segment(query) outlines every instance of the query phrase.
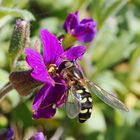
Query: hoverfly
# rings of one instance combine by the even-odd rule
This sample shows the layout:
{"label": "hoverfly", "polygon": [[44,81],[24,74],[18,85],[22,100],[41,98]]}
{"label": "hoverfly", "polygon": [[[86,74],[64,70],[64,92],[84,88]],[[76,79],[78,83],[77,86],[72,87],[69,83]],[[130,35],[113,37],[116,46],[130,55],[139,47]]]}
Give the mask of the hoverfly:
{"label": "hoverfly", "polygon": [[92,105],[93,107],[92,99],[90,91],[93,93],[94,93],[103,101],[110,106],[124,111],[128,111],[128,109],[116,96],[109,93],[94,83],[86,79],[84,75],[80,69],[79,71],[78,65],[75,63],[77,62],[71,61],[66,60],[62,62],[59,67],[59,72],[63,77],[68,85],[69,89],[68,90],[68,95],[66,103],[66,110],[68,117],[73,118],[74,118],[78,116],[80,124],[81,123],[82,123],[86,121],[86,120],[90,118],[92,111]]}
{"label": "hoverfly", "polygon": [[[83,70],[79,70],[79,67],[76,61],[63,60],[62,62],[57,69],[52,64],[48,71],[49,71],[50,74],[54,75],[57,73],[52,71],[54,69],[63,77],[66,83],[68,88],[67,93],[67,98],[65,103],[66,105],[66,111],[69,118],[73,118],[77,117],[79,118],[79,122],[82,123],[89,119],[91,115],[93,105],[91,93],[93,93],[97,95],[101,100],[110,106],[124,111],[128,111],[128,109],[116,96],[109,93],[102,88],[100,87],[96,84],[88,80],[84,75],[82,71]],[[29,70],[30,71],[20,72],[12,72],[9,78],[10,80],[10,85],[18,91],[20,95],[24,96],[30,94],[31,91],[36,87],[41,86],[39,85],[43,84],[33,79],[30,75],[31,71]],[[58,84],[60,83],[55,83]]]}

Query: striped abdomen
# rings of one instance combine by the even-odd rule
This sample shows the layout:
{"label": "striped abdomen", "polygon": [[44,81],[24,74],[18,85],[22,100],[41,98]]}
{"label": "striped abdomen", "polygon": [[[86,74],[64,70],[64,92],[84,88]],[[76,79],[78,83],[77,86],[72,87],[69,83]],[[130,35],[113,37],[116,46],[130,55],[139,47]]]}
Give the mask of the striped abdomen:
{"label": "striped abdomen", "polygon": [[87,89],[83,88],[84,89],[81,89],[82,94],[81,92],[81,99],[82,97],[81,102],[81,110],[79,114],[79,121],[80,123],[84,123],[86,120],[90,118],[92,110],[92,105],[93,107],[92,102],[92,98],[90,93],[85,90]]}

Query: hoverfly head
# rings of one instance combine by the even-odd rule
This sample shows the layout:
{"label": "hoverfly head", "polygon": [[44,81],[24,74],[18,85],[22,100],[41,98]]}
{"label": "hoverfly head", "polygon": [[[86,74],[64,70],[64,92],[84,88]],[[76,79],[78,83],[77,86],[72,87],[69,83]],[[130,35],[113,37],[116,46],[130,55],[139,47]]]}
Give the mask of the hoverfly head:
{"label": "hoverfly head", "polygon": [[73,61],[65,60],[60,64],[58,69],[60,73],[64,70],[67,69],[71,68],[71,66],[72,68],[74,64]]}

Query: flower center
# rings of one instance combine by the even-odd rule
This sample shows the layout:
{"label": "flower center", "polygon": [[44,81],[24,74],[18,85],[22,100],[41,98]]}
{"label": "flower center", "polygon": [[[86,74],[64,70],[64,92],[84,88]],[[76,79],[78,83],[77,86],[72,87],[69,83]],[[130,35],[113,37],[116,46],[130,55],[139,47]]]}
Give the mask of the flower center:
{"label": "flower center", "polygon": [[49,64],[51,65],[47,66],[48,72],[50,75],[51,76],[52,76],[56,75],[58,68],[55,64]]}
{"label": "flower center", "polygon": [[70,33],[73,33],[74,31],[74,29],[72,29],[71,28]]}
{"label": "flower center", "polygon": [[54,109],[56,109],[56,104],[53,104],[52,107]]}

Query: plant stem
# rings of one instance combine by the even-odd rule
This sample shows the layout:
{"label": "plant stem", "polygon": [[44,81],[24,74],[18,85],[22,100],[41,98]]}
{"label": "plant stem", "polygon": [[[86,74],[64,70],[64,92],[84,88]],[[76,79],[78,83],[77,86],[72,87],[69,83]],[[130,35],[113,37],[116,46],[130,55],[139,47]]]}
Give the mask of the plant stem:
{"label": "plant stem", "polygon": [[0,102],[6,94],[9,94],[7,93],[13,89],[13,85],[9,82],[0,90]]}

